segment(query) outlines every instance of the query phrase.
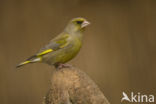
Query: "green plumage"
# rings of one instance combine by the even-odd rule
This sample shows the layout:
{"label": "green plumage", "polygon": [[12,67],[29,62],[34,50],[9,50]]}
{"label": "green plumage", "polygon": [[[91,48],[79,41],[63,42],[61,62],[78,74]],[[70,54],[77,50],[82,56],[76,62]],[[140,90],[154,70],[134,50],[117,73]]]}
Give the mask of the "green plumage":
{"label": "green plumage", "polygon": [[89,23],[86,19],[82,18],[74,18],[76,19],[72,19],[67,25],[63,32],[49,42],[46,46],[39,50],[39,52],[33,56],[29,58],[25,61],[19,64],[17,67],[30,63],[39,62],[47,63],[48,64],[58,66],[67,62],[76,56],[80,49],[82,45],[82,42],[83,32],[85,28]]}

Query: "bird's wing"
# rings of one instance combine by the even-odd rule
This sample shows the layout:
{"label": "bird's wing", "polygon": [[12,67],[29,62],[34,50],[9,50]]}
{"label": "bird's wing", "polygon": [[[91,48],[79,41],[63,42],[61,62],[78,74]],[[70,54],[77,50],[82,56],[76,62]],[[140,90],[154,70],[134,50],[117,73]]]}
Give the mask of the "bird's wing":
{"label": "bird's wing", "polygon": [[49,44],[48,44],[44,47],[39,50],[39,52],[36,52],[38,53],[30,57],[25,61],[21,63],[18,65],[16,66],[19,67],[29,63],[37,62],[41,61],[43,55],[45,55],[54,51],[56,51],[65,47],[68,46],[69,42],[68,39],[70,35],[68,34],[63,33],[61,34],[49,42]]}
{"label": "bird's wing", "polygon": [[40,49],[37,53],[37,54],[34,55],[28,58],[26,61],[34,60],[34,59],[42,57],[42,56],[52,52],[55,51],[56,51],[63,48],[67,46],[69,42],[68,43],[69,34],[61,33],[63,34],[58,35],[57,37],[53,39],[44,47]]}
{"label": "bird's wing", "polygon": [[38,53],[35,55],[39,56],[42,56],[49,53],[63,48],[67,46],[69,42],[68,43],[69,34],[65,34],[63,33],[61,34],[55,38],[50,41],[49,44],[48,44],[44,47],[40,49]]}

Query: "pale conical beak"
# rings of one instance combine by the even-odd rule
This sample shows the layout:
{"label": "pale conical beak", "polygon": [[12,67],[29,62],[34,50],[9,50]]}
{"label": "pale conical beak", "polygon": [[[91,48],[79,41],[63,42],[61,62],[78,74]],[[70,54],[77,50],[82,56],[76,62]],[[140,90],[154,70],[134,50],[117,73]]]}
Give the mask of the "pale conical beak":
{"label": "pale conical beak", "polygon": [[89,25],[91,23],[87,21],[84,21],[81,26],[81,28],[83,28]]}

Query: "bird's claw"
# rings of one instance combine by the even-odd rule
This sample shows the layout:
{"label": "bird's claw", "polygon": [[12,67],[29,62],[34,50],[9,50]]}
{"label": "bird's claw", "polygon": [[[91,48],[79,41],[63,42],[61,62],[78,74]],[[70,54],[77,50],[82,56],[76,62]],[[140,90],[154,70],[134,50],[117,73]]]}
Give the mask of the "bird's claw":
{"label": "bird's claw", "polygon": [[72,65],[68,64],[59,64],[57,67],[57,69],[68,68],[72,67]]}

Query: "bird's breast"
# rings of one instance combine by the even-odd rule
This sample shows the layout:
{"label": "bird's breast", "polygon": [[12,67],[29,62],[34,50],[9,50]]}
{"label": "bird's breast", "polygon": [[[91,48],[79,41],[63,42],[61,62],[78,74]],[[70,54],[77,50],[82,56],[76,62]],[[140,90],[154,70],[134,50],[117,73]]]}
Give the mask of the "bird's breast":
{"label": "bird's breast", "polygon": [[80,41],[77,37],[75,40],[74,38],[71,42],[70,44],[69,42],[69,49],[68,47],[65,51],[64,57],[62,61],[64,63],[70,60],[76,56],[80,50],[80,49],[82,45],[81,39]]}

